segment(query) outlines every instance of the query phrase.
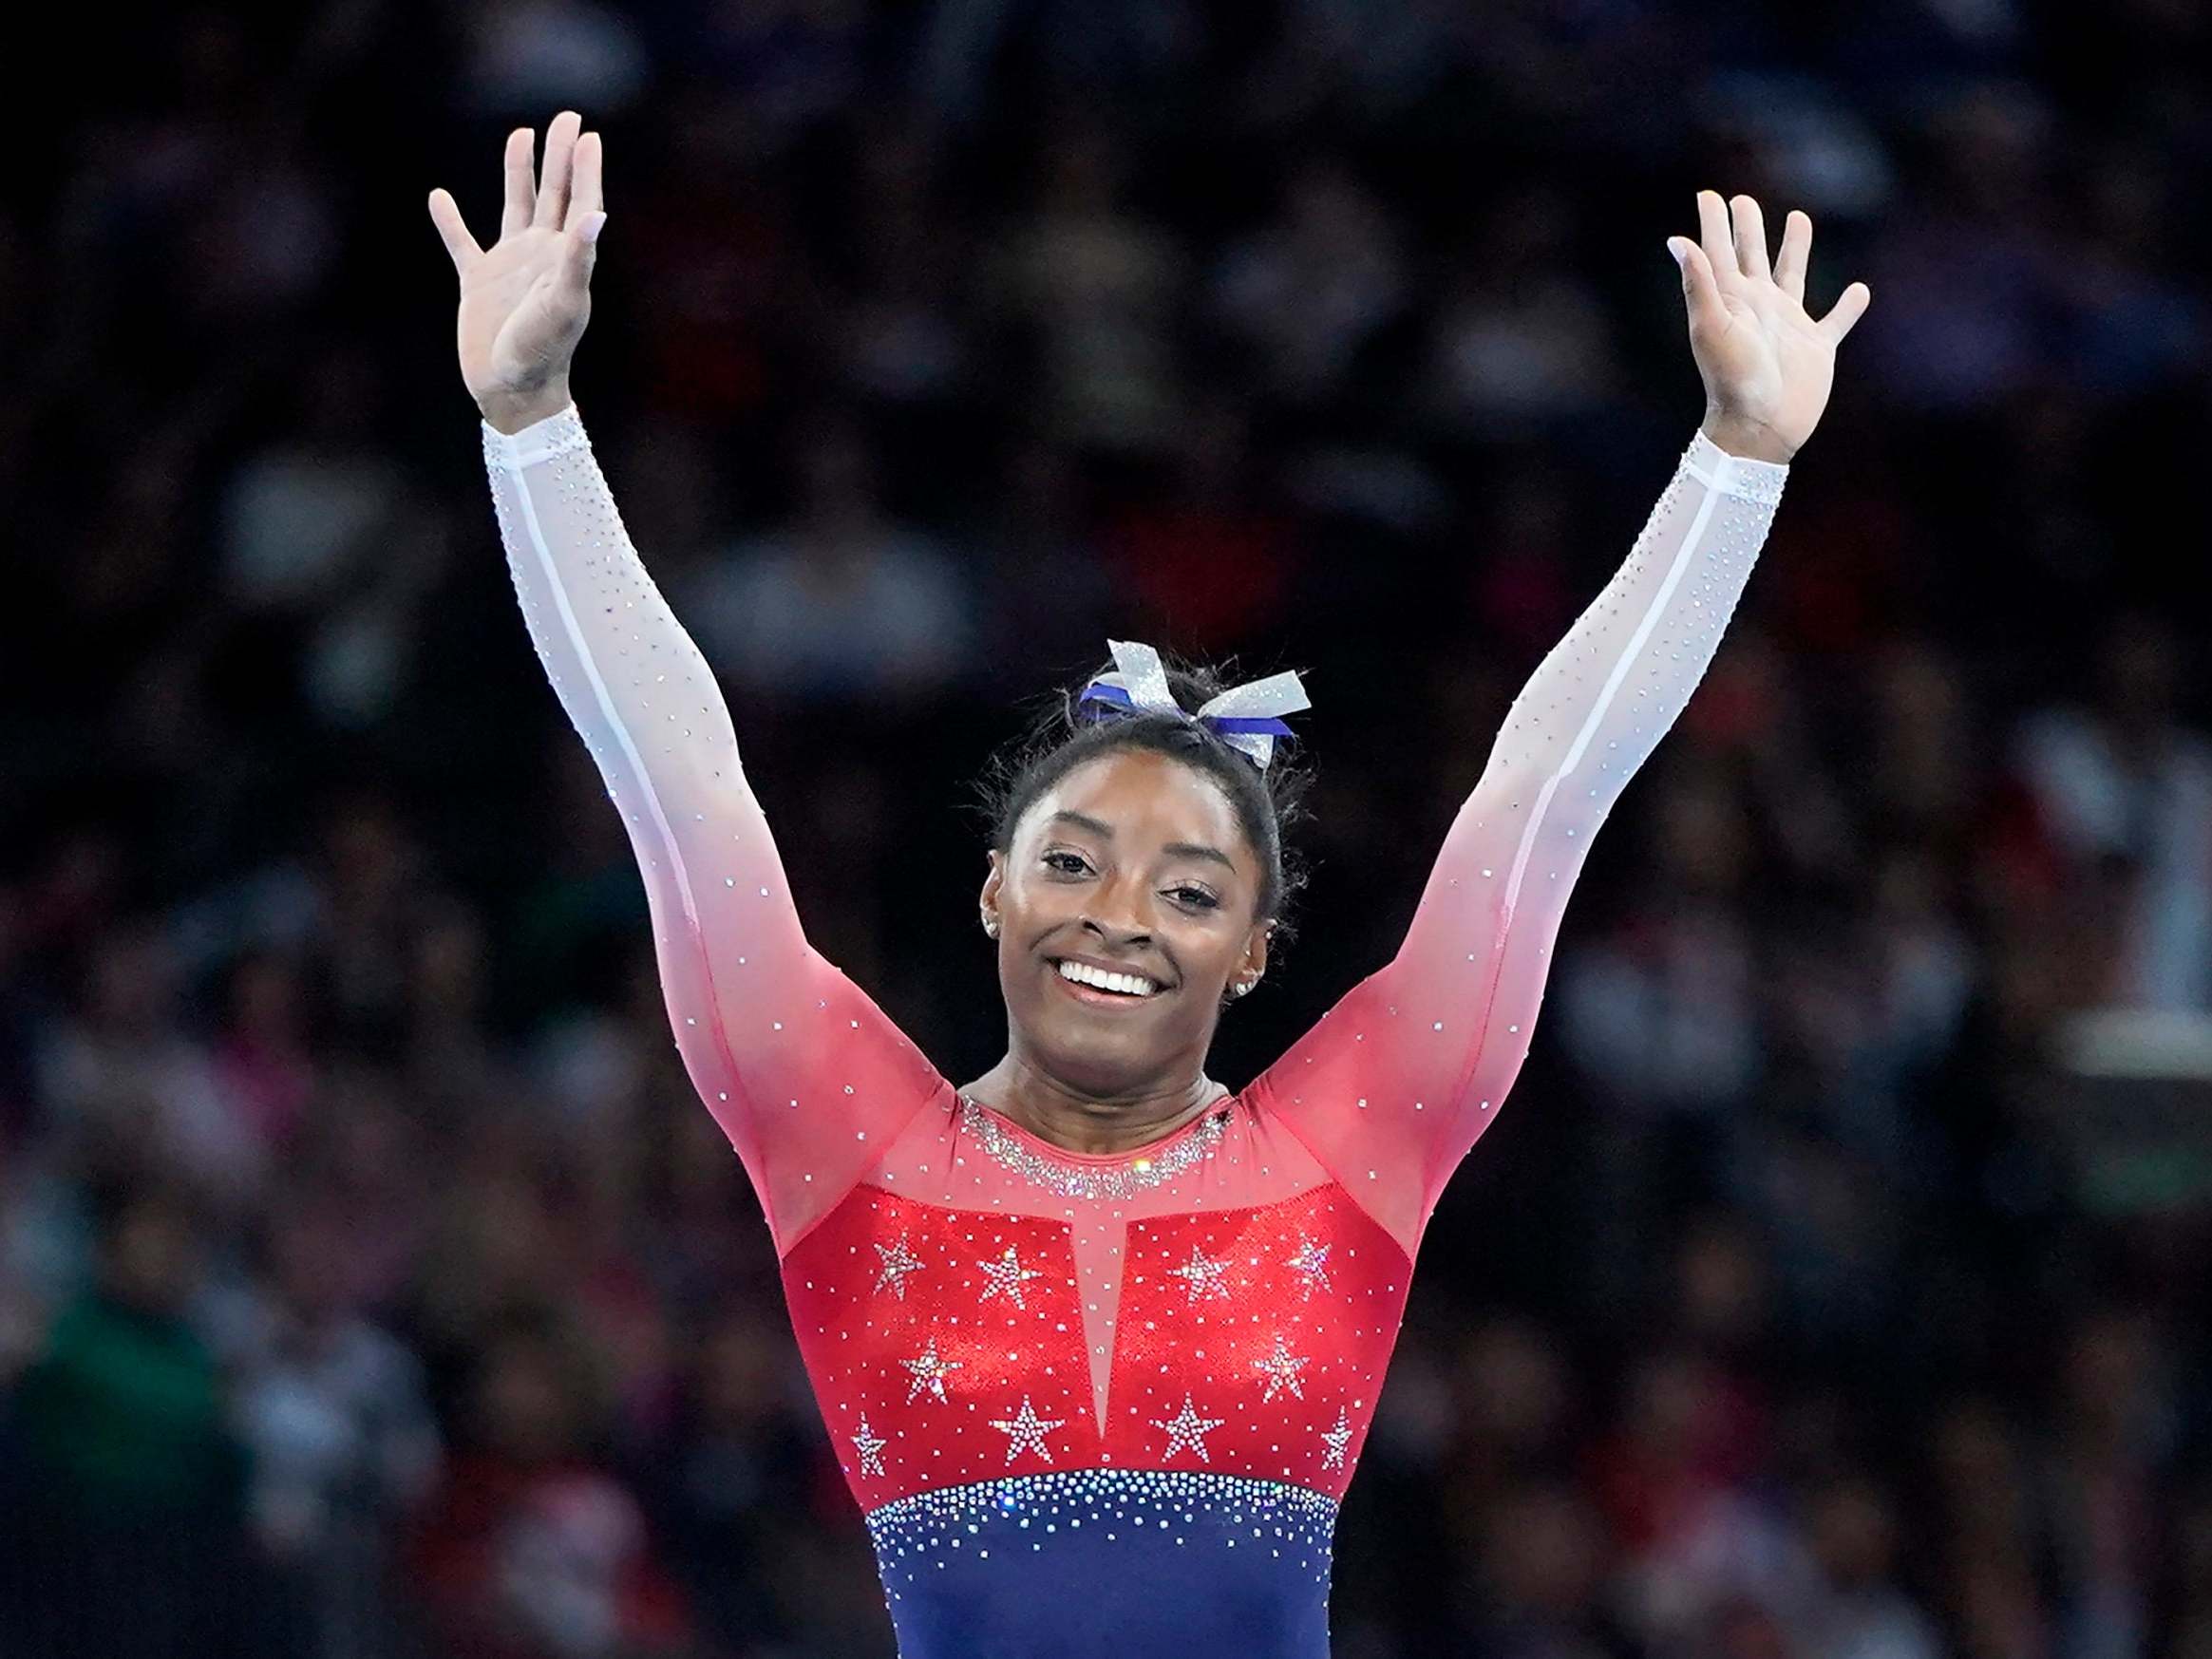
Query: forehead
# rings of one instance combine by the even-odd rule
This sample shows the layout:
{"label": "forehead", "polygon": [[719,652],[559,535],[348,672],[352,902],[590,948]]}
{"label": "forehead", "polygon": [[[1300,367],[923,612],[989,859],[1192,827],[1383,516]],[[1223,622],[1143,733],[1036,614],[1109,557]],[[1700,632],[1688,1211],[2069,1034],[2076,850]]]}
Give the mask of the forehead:
{"label": "forehead", "polygon": [[1154,750],[1121,748],[1078,764],[1038,798],[1025,817],[1024,833],[1038,833],[1055,812],[1078,812],[1112,824],[1118,837],[1147,842],[1187,841],[1212,845],[1235,854],[1249,847],[1236,809],[1221,785],[1202,771]]}

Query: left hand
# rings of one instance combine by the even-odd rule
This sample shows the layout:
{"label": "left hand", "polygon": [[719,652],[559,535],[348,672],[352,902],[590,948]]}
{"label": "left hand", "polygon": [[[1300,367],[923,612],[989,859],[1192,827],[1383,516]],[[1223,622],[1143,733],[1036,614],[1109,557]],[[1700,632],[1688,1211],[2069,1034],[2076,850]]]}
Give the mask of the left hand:
{"label": "left hand", "polygon": [[1868,307],[1871,292],[1862,281],[1850,284],[1825,316],[1815,321],[1803,305],[1812,226],[1803,211],[1788,214],[1780,251],[1771,268],[1761,209],[1748,195],[1725,203],[1717,192],[1699,192],[1700,240],[1673,236],[1667,245],[1682,269],[1691,344],[1707,393],[1706,435],[1730,453],[1787,463],[1816,426],[1831,393],[1836,349]]}

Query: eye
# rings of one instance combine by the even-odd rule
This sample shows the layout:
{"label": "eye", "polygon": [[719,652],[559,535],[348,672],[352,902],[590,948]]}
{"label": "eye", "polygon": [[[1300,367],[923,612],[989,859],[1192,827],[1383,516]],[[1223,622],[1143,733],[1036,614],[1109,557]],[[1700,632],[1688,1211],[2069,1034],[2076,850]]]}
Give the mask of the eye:
{"label": "eye", "polygon": [[1178,902],[1201,910],[1219,909],[1220,901],[1216,895],[1204,889],[1185,884],[1169,890]]}
{"label": "eye", "polygon": [[1041,860],[1047,867],[1065,875],[1080,875],[1087,871],[1087,863],[1082,855],[1064,850],[1055,850],[1044,854]]}

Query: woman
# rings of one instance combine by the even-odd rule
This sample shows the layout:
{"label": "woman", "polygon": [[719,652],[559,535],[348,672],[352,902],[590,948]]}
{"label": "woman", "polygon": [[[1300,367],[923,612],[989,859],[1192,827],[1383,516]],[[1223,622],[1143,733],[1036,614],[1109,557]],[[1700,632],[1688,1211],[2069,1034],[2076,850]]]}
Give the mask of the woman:
{"label": "woman", "polygon": [[671,1021],[691,1076],[761,1194],[818,1404],[871,1532],[905,1659],[1047,1654],[1323,1659],[1333,1518],[1370,1423],[1424,1225],[1448,1175],[1492,1119],[1525,1053],[1560,912],[1593,833],[1700,678],[1766,534],[1790,458],[1826,405],[1836,347],[1869,301],[1857,283],[1816,323],[1801,306],[1811,225],[1793,213],[1772,268],[1757,203],[1700,194],[1701,239],[1674,238],[1708,415],[1627,561],[1521,693],[1481,782],[1451,828],[1401,952],[1240,1094],[1209,1081],[1202,1065],[1219,1011],[1262,976],[1284,881],[1267,768],[1282,714],[1305,706],[1292,675],[1201,707],[1144,647],[1115,646],[1117,671],[1091,683],[1065,742],[1030,759],[1009,791],[979,897],[1010,1018],[1007,1057],[957,1089],[804,937],[712,675],[630,547],[568,393],[568,364],[585,323],[601,206],[601,141],[565,112],[551,124],[539,175],[528,128],[510,136],[501,240],[479,248],[443,190],[429,206],[461,277],[459,340],[513,575],[538,652],[624,816],[646,879]]}

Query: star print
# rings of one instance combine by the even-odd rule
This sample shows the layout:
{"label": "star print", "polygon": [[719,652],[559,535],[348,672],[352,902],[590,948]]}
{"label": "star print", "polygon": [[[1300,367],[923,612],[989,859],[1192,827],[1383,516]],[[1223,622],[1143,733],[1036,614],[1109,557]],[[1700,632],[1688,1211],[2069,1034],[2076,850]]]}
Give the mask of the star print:
{"label": "star print", "polygon": [[1003,1292],[1020,1309],[1026,1309],[1023,1287],[1024,1281],[1044,1276],[1040,1270],[1024,1269],[1019,1266],[1015,1247],[1009,1246],[997,1261],[984,1260],[976,1264],[990,1281],[979,1295],[979,1302],[987,1301]]}
{"label": "star print", "polygon": [[939,1403],[949,1403],[945,1387],[945,1378],[953,1371],[964,1367],[964,1363],[941,1361],[936,1351],[936,1341],[933,1335],[922,1356],[899,1362],[913,1375],[907,1403],[912,1403],[926,1390]]}
{"label": "star print", "polygon": [[1278,1391],[1287,1389],[1294,1398],[1303,1399],[1299,1374],[1311,1362],[1310,1357],[1298,1357],[1290,1353],[1279,1331],[1276,1336],[1274,1351],[1266,1358],[1252,1362],[1254,1367],[1269,1377],[1262,1402],[1272,1402]]}
{"label": "star print", "polygon": [[882,1477],[885,1472],[881,1457],[882,1448],[888,1443],[886,1440],[872,1436],[864,1412],[860,1419],[859,1431],[850,1437],[860,1461],[860,1472],[862,1476]]}
{"label": "star print", "polygon": [[1341,1406],[1335,1426],[1320,1435],[1327,1449],[1322,1465],[1323,1469],[1344,1468],[1347,1450],[1352,1432],[1349,1424],[1347,1412]]}
{"label": "star print", "polygon": [[900,1300],[904,1299],[906,1275],[921,1270],[924,1264],[909,1251],[905,1238],[901,1237],[890,1246],[875,1245],[881,1261],[881,1273],[873,1289],[879,1291],[887,1288]]}
{"label": "star print", "polygon": [[1224,1277],[1228,1262],[1208,1259],[1201,1250],[1194,1245],[1189,1262],[1184,1266],[1166,1270],[1170,1275],[1186,1279],[1187,1305],[1207,1299],[1227,1299],[1230,1293]]}
{"label": "star print", "polygon": [[1018,1417],[1011,1420],[992,1420],[990,1425],[1011,1435],[1006,1460],[1010,1465],[1021,1451],[1031,1448],[1049,1464],[1052,1460],[1045,1440],[1046,1433],[1063,1426],[1065,1420],[1043,1420],[1036,1416],[1029,1397],[1025,1395]]}
{"label": "star print", "polygon": [[1184,1404],[1175,1418],[1165,1421],[1154,1420],[1152,1426],[1167,1431],[1171,1439],[1163,1457],[1172,1458],[1185,1443],[1196,1452],[1202,1462],[1211,1462],[1203,1436],[1213,1429],[1221,1426],[1225,1420],[1204,1420],[1196,1411],[1190,1394],[1186,1392]]}
{"label": "star print", "polygon": [[1326,1243],[1316,1244],[1311,1238],[1302,1238],[1298,1250],[1286,1263],[1290,1269],[1305,1277],[1302,1299],[1309,1299],[1316,1289],[1326,1291],[1329,1288],[1327,1260],[1332,1246]]}

